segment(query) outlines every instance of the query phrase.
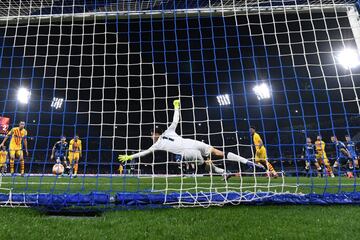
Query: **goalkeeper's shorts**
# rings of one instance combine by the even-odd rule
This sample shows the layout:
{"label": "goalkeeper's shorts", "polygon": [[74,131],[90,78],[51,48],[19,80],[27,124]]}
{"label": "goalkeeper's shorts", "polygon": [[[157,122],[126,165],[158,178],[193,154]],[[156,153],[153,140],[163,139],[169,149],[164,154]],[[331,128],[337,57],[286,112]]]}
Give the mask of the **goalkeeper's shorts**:
{"label": "goalkeeper's shorts", "polygon": [[183,146],[184,146],[186,150],[182,153],[183,160],[188,161],[192,161],[196,162],[200,165],[204,163],[204,158],[206,159],[210,157],[212,148],[211,146],[205,143],[196,140],[190,139],[183,139]]}
{"label": "goalkeeper's shorts", "polygon": [[189,149],[182,156],[184,161],[194,162],[198,164],[198,165],[202,165],[205,161],[204,162],[204,158],[199,150],[193,149]]}

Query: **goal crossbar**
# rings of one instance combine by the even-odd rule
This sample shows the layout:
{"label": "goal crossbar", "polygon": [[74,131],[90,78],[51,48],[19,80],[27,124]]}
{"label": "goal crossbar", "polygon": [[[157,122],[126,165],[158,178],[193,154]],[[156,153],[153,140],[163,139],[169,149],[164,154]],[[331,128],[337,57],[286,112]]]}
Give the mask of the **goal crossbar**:
{"label": "goal crossbar", "polygon": [[99,20],[104,19],[121,19],[152,18],[170,18],[177,17],[226,16],[243,15],[260,14],[289,13],[317,13],[336,12],[341,13],[356,9],[355,5],[351,3],[345,4],[325,4],[303,5],[264,6],[221,6],[201,8],[177,9],[165,9],[143,10],[121,10],[111,9],[107,11],[80,12],[76,12],[56,14],[34,14],[13,16],[11,15],[8,16],[0,15],[0,25],[9,25],[41,22],[42,23],[64,21],[75,21],[87,19],[95,19]]}

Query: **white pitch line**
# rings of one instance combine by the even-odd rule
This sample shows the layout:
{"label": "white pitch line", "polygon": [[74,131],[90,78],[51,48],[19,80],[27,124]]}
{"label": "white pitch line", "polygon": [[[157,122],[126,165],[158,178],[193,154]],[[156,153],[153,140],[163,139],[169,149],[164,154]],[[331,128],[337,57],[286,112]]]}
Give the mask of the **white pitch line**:
{"label": "white pitch line", "polygon": [[[337,187],[337,185],[328,185],[316,184],[312,185],[298,184],[300,185],[294,184],[272,184],[268,185],[268,183],[264,183],[255,185],[252,183],[242,183],[242,186],[238,183],[229,183],[225,184],[220,182],[216,183],[178,183],[135,183],[128,182],[124,183],[123,182],[117,183],[116,182],[112,183],[107,183],[85,182],[86,183],[78,182],[45,182],[47,181],[41,182],[13,182],[3,181],[2,184],[11,185],[81,185],[85,186],[87,185],[110,186],[114,185],[118,186],[122,185],[123,186],[137,186],[148,185],[150,186],[155,185],[159,186],[172,185],[178,186],[185,185],[194,186],[198,185],[203,186],[209,185],[213,186],[217,186],[221,185],[222,187],[231,186],[237,186],[240,188],[243,186],[250,186],[254,188],[259,187],[267,187],[271,188],[278,187],[293,187],[300,186],[305,187],[318,186],[322,186]],[[352,184],[343,184],[340,186],[355,186]]]}
{"label": "white pitch line", "polygon": [[[159,185],[195,185],[211,185],[210,183],[181,183],[152,183],[154,184],[148,183],[134,183],[126,182],[126,184],[122,183],[102,183],[88,182],[84,183],[78,182],[31,182],[4,182],[3,180],[2,184],[17,185],[100,185],[98,186],[105,185],[126,185],[124,186],[131,185]],[[225,187],[227,186],[223,183],[219,182],[220,183],[213,183],[212,185],[222,185]],[[235,185],[240,186],[238,183],[227,183],[227,185]],[[247,183],[243,183],[243,185],[252,185],[254,184]],[[277,187],[283,186],[281,185],[277,185]],[[266,184],[262,185],[265,186],[269,186]],[[263,186],[259,184],[258,184],[257,186]]]}

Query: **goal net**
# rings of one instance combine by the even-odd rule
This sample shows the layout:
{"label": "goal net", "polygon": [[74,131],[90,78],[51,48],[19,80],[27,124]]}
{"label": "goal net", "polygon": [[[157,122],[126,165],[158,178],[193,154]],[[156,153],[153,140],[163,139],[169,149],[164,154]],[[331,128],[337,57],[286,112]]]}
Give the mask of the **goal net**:
{"label": "goal net", "polygon": [[[164,1],[126,0],[64,0],[60,1],[34,0],[20,1],[6,0],[0,2],[0,89],[1,131],[4,148],[1,153],[0,203],[4,206],[37,206],[55,208],[124,208],[172,206],[183,207],[237,204],[285,203],[310,204],[359,203],[358,183],[359,165],[357,156],[360,127],[360,25],[357,1],[274,0],[270,1],[190,0]],[[27,134],[22,128],[23,120]]]}

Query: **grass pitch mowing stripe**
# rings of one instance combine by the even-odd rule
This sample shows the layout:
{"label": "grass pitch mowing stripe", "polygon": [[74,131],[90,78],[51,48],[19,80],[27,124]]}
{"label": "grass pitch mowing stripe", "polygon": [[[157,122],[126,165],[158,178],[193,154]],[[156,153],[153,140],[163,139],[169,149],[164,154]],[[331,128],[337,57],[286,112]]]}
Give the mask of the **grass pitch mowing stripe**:
{"label": "grass pitch mowing stripe", "polygon": [[322,193],[326,192],[333,193],[344,191],[346,192],[355,191],[359,191],[359,187],[353,183],[358,180],[343,178],[323,178],[289,177],[268,180],[266,177],[256,177],[256,184],[254,177],[231,178],[228,183],[224,182],[220,176],[208,177],[209,176],[199,177],[188,177],[184,178],[178,177],[162,178],[139,178],[134,176],[118,177],[92,177],[80,176],[76,179],[64,178],[58,178],[50,176],[32,176],[24,178],[18,176],[14,178],[10,177],[2,177],[1,188],[12,188],[14,193],[79,193],[88,193],[93,191],[114,192],[148,192],[150,191],[159,192],[167,190],[176,192],[181,190],[190,192],[201,191],[207,192],[212,191],[226,192],[224,191],[265,191],[309,193]]}
{"label": "grass pitch mowing stripe", "polygon": [[29,240],[46,239],[62,239],[71,240],[94,239],[175,239],[221,239],[281,239],[356,239],[360,234],[359,224],[360,220],[360,208],[356,206],[255,206],[217,207],[207,209],[199,208],[120,211],[107,212],[100,217],[88,218],[49,217],[32,209],[10,208],[0,208],[0,223],[1,239],[25,239]]}

